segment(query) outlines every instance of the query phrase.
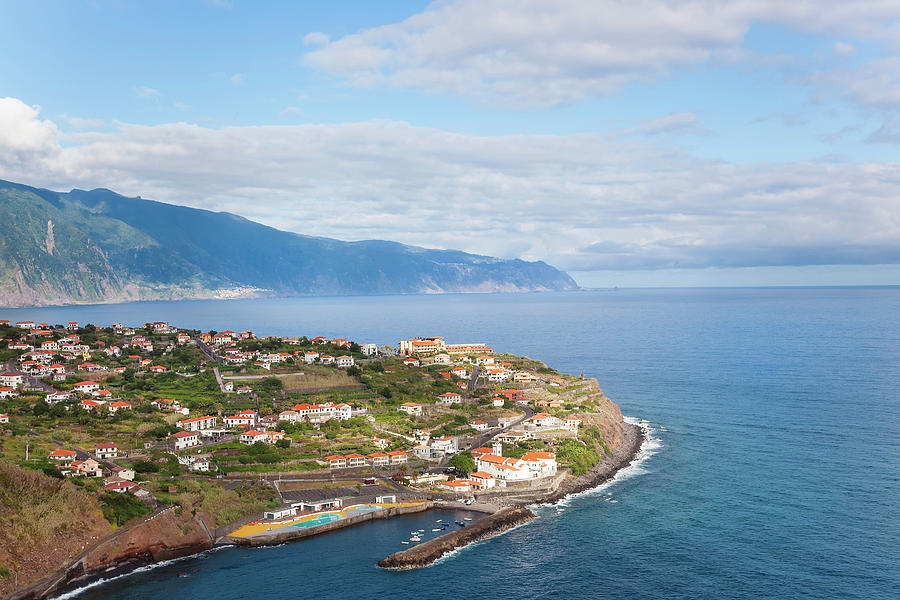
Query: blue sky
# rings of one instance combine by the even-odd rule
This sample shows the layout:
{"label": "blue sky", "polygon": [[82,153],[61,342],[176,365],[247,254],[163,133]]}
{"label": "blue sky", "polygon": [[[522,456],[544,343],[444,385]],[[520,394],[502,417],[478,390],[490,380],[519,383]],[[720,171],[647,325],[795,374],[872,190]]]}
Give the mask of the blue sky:
{"label": "blue sky", "polygon": [[0,177],[58,189],[105,187],[127,194],[239,214],[282,229],[346,239],[380,238],[507,257],[542,259],[568,270],[583,285],[900,284],[900,6],[895,2],[715,2],[471,0],[375,3],[128,2],[0,2],[0,127]]}

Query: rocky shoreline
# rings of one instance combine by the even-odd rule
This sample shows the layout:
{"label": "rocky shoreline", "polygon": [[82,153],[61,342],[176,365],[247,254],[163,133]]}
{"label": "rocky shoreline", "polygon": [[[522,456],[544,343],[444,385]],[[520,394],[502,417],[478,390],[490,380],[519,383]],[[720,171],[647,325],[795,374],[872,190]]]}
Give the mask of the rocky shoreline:
{"label": "rocky shoreline", "polygon": [[401,570],[415,569],[429,565],[446,554],[470,544],[487,539],[536,518],[535,514],[527,508],[525,504],[550,504],[558,502],[567,496],[597,487],[613,478],[617,472],[626,467],[634,461],[645,439],[644,432],[639,426],[623,422],[622,442],[614,448],[610,457],[582,476],[564,480],[556,491],[551,494],[536,498],[531,502],[521,502],[516,505],[504,508],[493,514],[482,519],[463,529],[453,531],[408,549],[393,554],[380,561],[378,565],[383,568]]}

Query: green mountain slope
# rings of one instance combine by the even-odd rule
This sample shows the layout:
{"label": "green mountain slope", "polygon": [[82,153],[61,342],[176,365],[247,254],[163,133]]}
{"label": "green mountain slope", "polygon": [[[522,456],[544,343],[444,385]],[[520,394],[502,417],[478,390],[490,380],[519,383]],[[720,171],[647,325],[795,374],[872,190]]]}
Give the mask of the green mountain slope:
{"label": "green mountain slope", "polygon": [[347,242],[280,231],[228,213],[218,213],[122,196],[105,189],[59,193],[0,180],[0,304],[9,306],[158,299],[199,298],[241,293],[269,295],[326,295],[440,292],[568,290],[578,287],[568,275],[544,263],[500,259],[454,251],[432,250],[384,241]]}

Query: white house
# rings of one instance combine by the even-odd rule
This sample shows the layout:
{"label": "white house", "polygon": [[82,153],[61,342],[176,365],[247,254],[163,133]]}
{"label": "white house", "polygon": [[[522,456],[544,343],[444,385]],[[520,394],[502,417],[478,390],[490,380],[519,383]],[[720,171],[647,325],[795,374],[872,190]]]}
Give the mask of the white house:
{"label": "white house", "polygon": [[186,431],[179,431],[169,435],[168,438],[173,439],[176,451],[181,450],[200,445],[199,434]]}
{"label": "white house", "polygon": [[286,433],[277,431],[262,431],[250,430],[241,434],[240,438],[240,442],[246,444],[253,444],[257,442],[261,442],[272,445],[279,440],[284,439]]}
{"label": "white house", "polygon": [[378,354],[378,348],[376,344],[371,343],[361,344],[360,349],[363,354],[367,356],[372,356]]}
{"label": "white house", "polygon": [[232,416],[226,416],[224,420],[226,427],[236,427],[243,426],[254,428],[258,422],[258,415],[255,411],[247,409]]}
{"label": "white house", "polygon": [[15,397],[19,396],[19,392],[15,389],[10,387],[0,387],[0,398],[6,399],[7,398]]}
{"label": "white house", "polygon": [[489,426],[487,422],[480,420],[474,420],[469,422],[469,426],[473,429],[477,431],[482,431],[487,430]]}
{"label": "white house", "polygon": [[440,438],[435,438],[431,440],[430,446],[433,451],[446,454],[451,454],[458,451],[458,442],[457,438],[449,436],[445,436]]}
{"label": "white house", "polygon": [[414,403],[408,402],[403,404],[399,408],[399,410],[413,416],[422,416],[422,405]]}
{"label": "white house", "polygon": [[403,364],[406,366],[411,367],[419,367],[420,365],[420,361],[416,358],[408,358],[403,360]]}
{"label": "white house", "polygon": [[448,392],[439,395],[439,402],[444,405],[448,405],[457,404],[462,402],[462,397],[460,393],[454,392]]}
{"label": "white house", "polygon": [[7,371],[0,374],[0,386],[16,388],[15,387],[23,385],[26,377],[25,373],[18,371]]}
{"label": "white house", "polygon": [[83,381],[74,385],[74,391],[79,393],[90,394],[99,390],[100,388],[100,384],[96,382],[92,381]]}
{"label": "white house", "polygon": [[562,420],[550,414],[541,412],[535,414],[530,418],[526,420],[526,425],[530,425],[536,428],[544,428],[544,429],[561,427],[564,424]]}
{"label": "white house", "polygon": [[451,364],[451,358],[449,354],[440,353],[434,356],[433,360],[434,364]]}
{"label": "white house", "polygon": [[337,367],[342,368],[348,368],[354,366],[355,362],[352,356],[340,356],[336,358],[335,363]]}
{"label": "white house", "polygon": [[316,361],[319,357],[319,353],[315,352],[306,352],[304,355],[304,359],[307,364],[311,364]]}
{"label": "white house", "polygon": [[95,454],[98,459],[103,460],[118,457],[118,448],[116,443],[101,443],[95,445]]}
{"label": "white house", "polygon": [[335,359],[332,355],[326,354],[320,356],[320,361],[321,363],[326,365],[330,365],[335,363]]}
{"label": "white house", "polygon": [[583,419],[576,417],[568,417],[565,422],[565,428],[573,432],[577,433],[579,426],[583,423]]}
{"label": "white house", "polygon": [[179,420],[176,424],[179,427],[188,431],[199,431],[203,429],[215,428],[217,419],[213,416],[202,416],[188,419]]}

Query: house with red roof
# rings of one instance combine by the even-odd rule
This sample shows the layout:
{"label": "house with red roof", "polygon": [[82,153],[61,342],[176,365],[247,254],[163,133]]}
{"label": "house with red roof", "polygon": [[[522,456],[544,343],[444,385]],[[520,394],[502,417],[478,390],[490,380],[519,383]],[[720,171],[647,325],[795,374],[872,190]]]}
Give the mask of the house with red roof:
{"label": "house with red roof", "polygon": [[99,443],[95,445],[95,455],[99,460],[104,460],[118,457],[118,448],[116,443],[109,442],[111,443]]}
{"label": "house with red roof", "polygon": [[110,403],[107,407],[110,413],[115,413],[119,410],[129,410],[133,408],[131,403],[119,400]]}
{"label": "house with red roof", "polygon": [[255,427],[258,422],[258,414],[253,410],[248,409],[241,411],[235,415],[224,417],[225,427]]}
{"label": "house with red roof", "polygon": [[9,423],[9,416],[6,414],[0,414],[0,423]]}

